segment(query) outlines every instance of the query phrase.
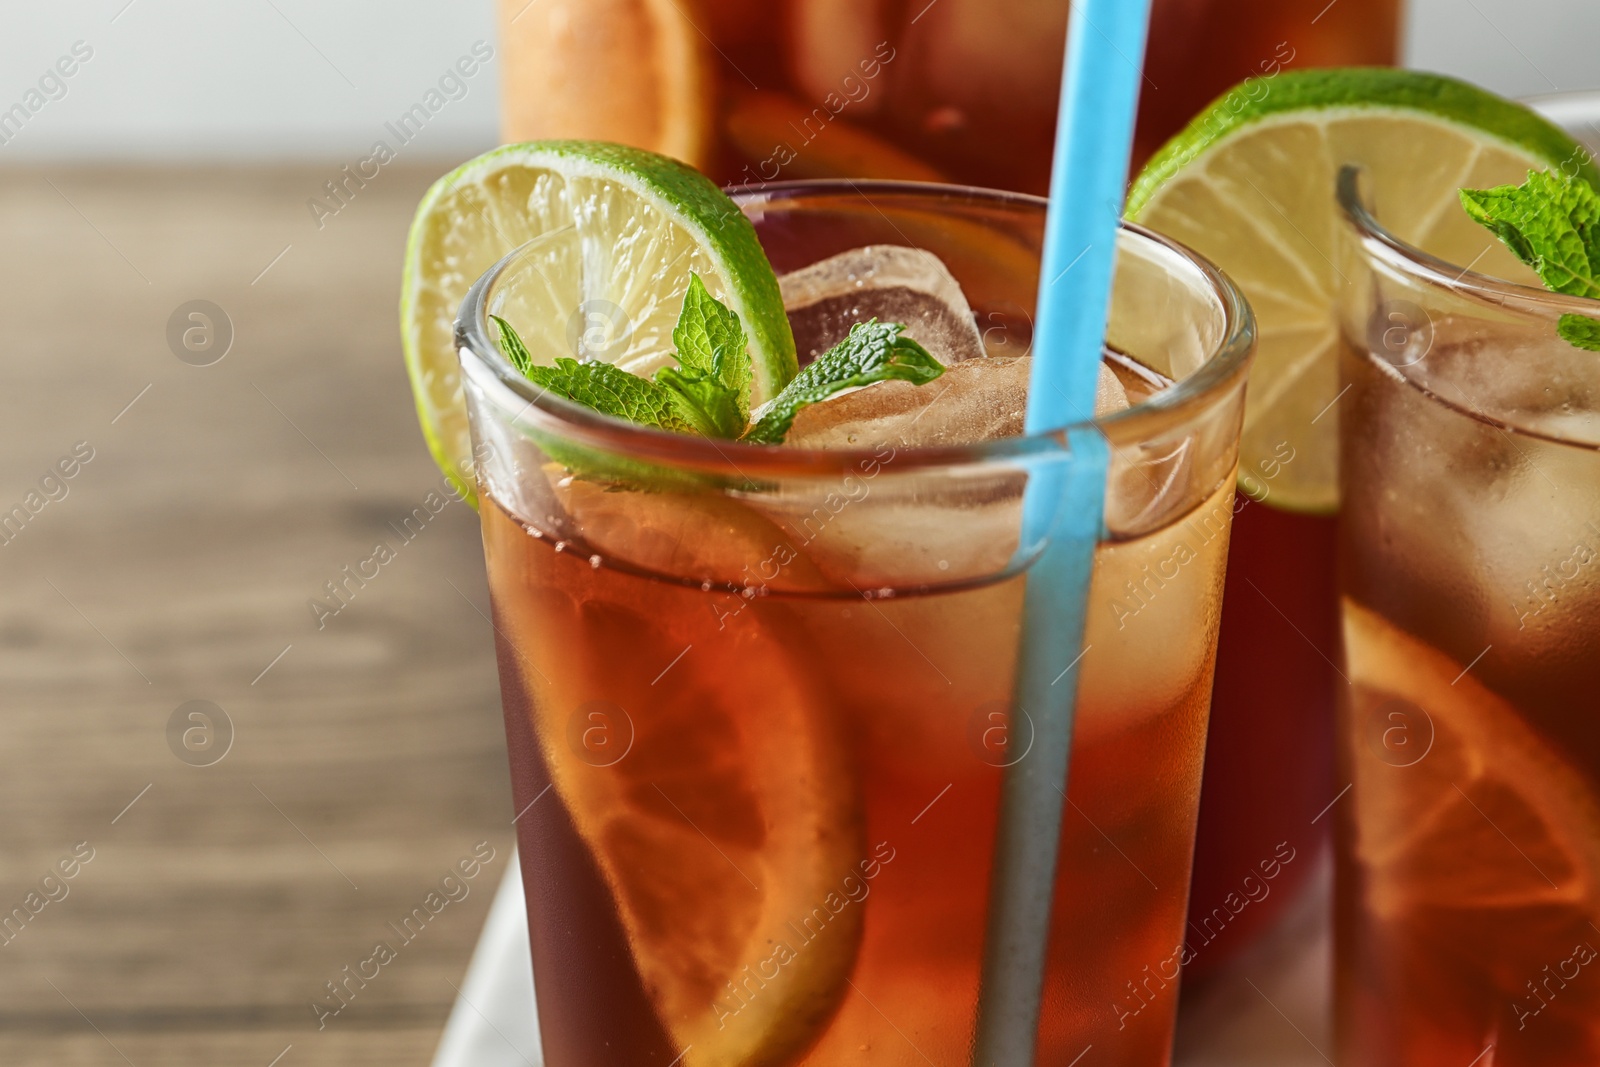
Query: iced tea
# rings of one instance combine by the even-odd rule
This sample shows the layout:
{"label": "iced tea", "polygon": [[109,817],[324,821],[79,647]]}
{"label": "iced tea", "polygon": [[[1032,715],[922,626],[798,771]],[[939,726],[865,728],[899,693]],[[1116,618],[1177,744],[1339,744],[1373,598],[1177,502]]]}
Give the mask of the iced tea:
{"label": "iced tea", "polygon": [[[1028,757],[1033,723],[1010,704],[1028,562],[1018,554],[1021,496],[1038,440],[908,448],[856,426],[854,450],[770,452],[685,438],[631,452],[637,432],[568,422],[483,359],[482,331],[463,357],[484,495],[483,516],[546,1062],[552,1065],[966,1063],[973,1039],[1001,782],[1008,767]],[[1108,364],[1133,407],[1101,423],[1112,445],[1106,539],[1097,550],[1084,648],[1061,650],[1061,684],[1078,686],[1078,711],[1037,1060],[1067,1065],[1093,1046],[1095,1063],[1151,1067],[1169,1062],[1179,969],[1189,954],[1184,919],[1250,336],[1247,311],[1218,276],[1159,239],[1125,231]],[[906,232],[944,258],[972,301],[990,354],[967,362],[1002,367],[1027,350],[1044,204],[998,194],[843,185],[781,190],[743,202],[779,272]],[[638,482],[598,484],[548,459],[575,446],[634,464]],[[990,395],[930,397],[916,432]],[[1002,417],[1017,404],[1013,395],[993,400]]]}
{"label": "iced tea", "polygon": [[1600,735],[1594,714],[1600,682],[1600,360],[1557,337],[1557,315],[1598,306],[1421,262],[1358,208],[1342,364],[1342,585],[1349,696],[1342,714],[1343,766],[1354,788],[1341,805],[1337,972],[1340,1063],[1353,1067],[1464,1065],[1575,1067],[1600,1062]]}

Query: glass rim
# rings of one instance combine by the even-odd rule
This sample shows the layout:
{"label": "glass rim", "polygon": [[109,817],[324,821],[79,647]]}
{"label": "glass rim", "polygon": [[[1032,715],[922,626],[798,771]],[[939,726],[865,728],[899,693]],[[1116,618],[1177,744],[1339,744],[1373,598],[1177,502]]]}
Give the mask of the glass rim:
{"label": "glass rim", "polygon": [[[552,394],[525,378],[502,354],[489,327],[489,300],[496,284],[539,237],[507,253],[471,285],[456,316],[454,337],[464,376],[506,392],[523,405],[518,416],[542,430],[612,453],[747,479],[753,473],[777,476],[835,473],[881,457],[881,449],[811,449],[697,437],[629,423]],[[902,470],[961,466],[1061,454],[1070,434],[1092,429],[1106,437],[1129,435],[1148,422],[1152,437],[1167,419],[1201,411],[1244,376],[1257,339],[1255,317],[1240,289],[1212,263],[1182,244],[1123,219],[1119,229],[1149,243],[1193,268],[1222,315],[1221,335],[1204,362],[1190,374],[1146,400],[1104,417],[1081,421],[1058,430],[965,445],[904,447],[895,449],[895,465]],[[856,195],[872,203],[869,194],[1044,209],[1048,200],[1027,194],[950,184],[884,180],[825,179],[784,181],[728,188],[727,192],[741,206],[825,195]]]}
{"label": "glass rim", "polygon": [[1576,314],[1593,318],[1600,317],[1600,300],[1564,294],[1474,271],[1432,255],[1400,239],[1377,220],[1361,190],[1362,166],[1348,163],[1341,168],[1337,181],[1337,203],[1347,223],[1355,230],[1365,250],[1387,266],[1428,285],[1477,302],[1534,317],[1546,318],[1560,314]]}

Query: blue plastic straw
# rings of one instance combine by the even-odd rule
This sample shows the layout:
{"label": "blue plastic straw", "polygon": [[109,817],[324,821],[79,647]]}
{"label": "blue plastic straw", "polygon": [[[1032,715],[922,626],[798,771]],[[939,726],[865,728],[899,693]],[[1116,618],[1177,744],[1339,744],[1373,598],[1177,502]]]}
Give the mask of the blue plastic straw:
{"label": "blue plastic straw", "polygon": [[[1093,428],[1068,431],[1066,455],[1043,458],[1032,468],[1024,503],[1023,550],[1043,550],[1027,578],[1012,735],[1019,738],[1022,721],[1032,721],[1035,740],[1027,755],[1008,769],[1003,783],[973,1062],[976,1067],[1028,1067],[1034,1062],[1076,701],[1078,660],[1082,654],[1094,549],[1102,533],[1108,446]],[[1107,323],[1117,225],[1130,156],[1151,0],[1075,0],[1071,12],[1038,303],[1026,427],[1030,435],[1054,431],[1091,420]]]}

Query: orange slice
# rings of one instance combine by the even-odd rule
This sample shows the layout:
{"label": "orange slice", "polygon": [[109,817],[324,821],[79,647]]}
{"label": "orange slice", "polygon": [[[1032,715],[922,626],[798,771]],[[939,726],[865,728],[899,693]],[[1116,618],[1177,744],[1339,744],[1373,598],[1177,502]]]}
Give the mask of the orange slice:
{"label": "orange slice", "polygon": [[651,150],[705,169],[712,151],[715,88],[709,42],[695,25],[695,5],[689,0],[536,0],[525,4],[510,0],[500,5],[501,66],[503,73],[503,138],[508,142],[554,139],[605,140]]}
{"label": "orange slice", "polygon": [[[1342,611],[1353,691],[1356,852],[1366,872],[1368,910],[1383,921],[1413,922],[1425,913],[1431,922],[1460,923],[1454,935],[1462,940],[1527,938],[1527,931],[1558,925],[1592,937],[1588,922],[1600,923],[1600,807],[1592,786],[1524,722],[1516,709],[1449,658],[1348,599]],[[1548,947],[1566,952],[1571,944],[1558,942]]]}
{"label": "orange slice", "polygon": [[[535,730],[555,786],[610,889],[645,990],[688,1067],[743,1067],[791,1063],[821,1032],[839,1004],[860,944],[864,904],[846,897],[865,856],[859,802],[833,709],[809,680],[804,663],[749,609],[720,629],[708,605],[685,605],[700,592],[630,581],[628,603],[596,599],[580,602],[556,589],[536,585],[498,599],[516,644],[541,663],[545,678],[529,679],[536,698]],[[601,711],[600,732],[591,745],[586,709]]]}
{"label": "orange slice", "polygon": [[821,105],[809,106],[780,91],[744,91],[733,98],[726,121],[728,141],[744,158],[759,161],[748,168],[740,180],[751,183],[781,179],[864,178],[934,182],[947,181],[940,171]]}

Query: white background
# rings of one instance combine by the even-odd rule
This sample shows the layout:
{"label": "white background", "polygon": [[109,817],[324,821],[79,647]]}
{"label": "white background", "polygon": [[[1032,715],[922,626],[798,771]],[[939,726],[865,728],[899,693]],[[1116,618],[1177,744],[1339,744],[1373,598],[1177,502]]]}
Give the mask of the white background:
{"label": "white background", "polygon": [[[0,0],[0,111],[17,101],[76,39],[91,43],[95,56],[70,82],[67,96],[49,103],[10,144],[0,145],[0,163],[30,159],[356,159],[381,133],[382,126],[417,101],[476,40],[494,42],[491,0],[84,0]],[[1600,86],[1600,0],[1410,0],[1406,51],[1411,65],[1458,74],[1511,96]],[[447,106],[407,150],[415,156],[460,157],[496,142],[498,68],[493,64],[471,82],[466,97]]]}

